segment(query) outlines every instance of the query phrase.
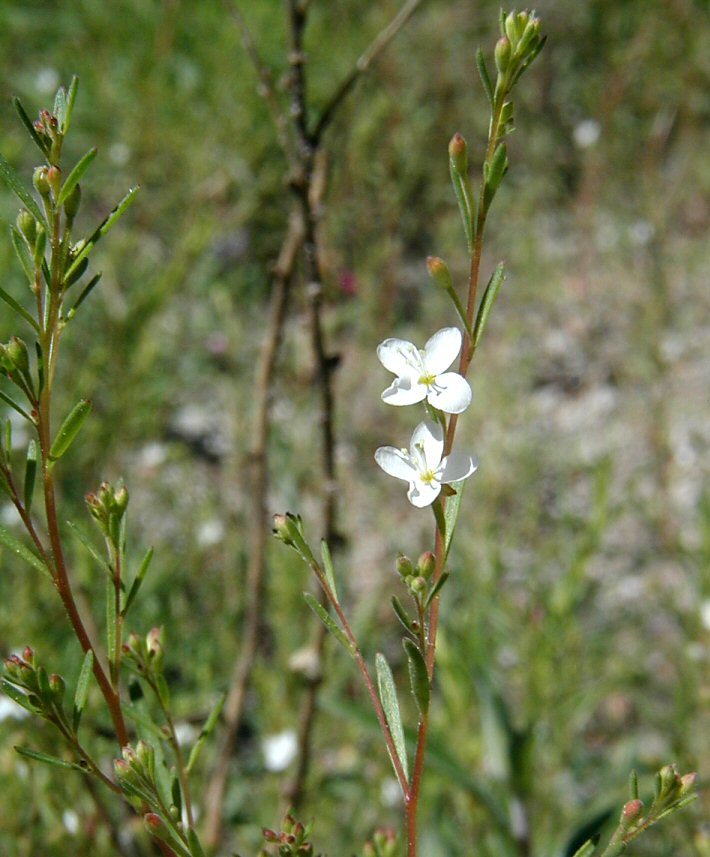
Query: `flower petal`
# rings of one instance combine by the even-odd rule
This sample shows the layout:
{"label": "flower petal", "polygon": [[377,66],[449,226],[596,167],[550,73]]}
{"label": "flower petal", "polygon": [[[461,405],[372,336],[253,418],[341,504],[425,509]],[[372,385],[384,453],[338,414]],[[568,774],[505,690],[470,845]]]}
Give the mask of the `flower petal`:
{"label": "flower petal", "polygon": [[389,371],[399,376],[412,374],[413,367],[418,367],[422,363],[419,351],[413,343],[395,338],[390,338],[383,341],[377,348],[378,357],[383,366]]}
{"label": "flower petal", "polygon": [[429,339],[425,345],[423,359],[426,370],[431,374],[438,375],[446,371],[455,360],[461,348],[462,340],[462,334],[457,328],[449,327],[440,330]]}
{"label": "flower petal", "polygon": [[427,420],[420,423],[415,429],[410,440],[410,457],[418,466],[420,462],[426,470],[436,471],[440,464],[444,446],[443,430],[440,424]]}
{"label": "flower petal", "polygon": [[408,456],[401,450],[391,447],[381,447],[376,450],[374,457],[377,463],[387,474],[399,479],[410,482],[416,475],[416,471],[410,461]]}
{"label": "flower petal", "polygon": [[443,483],[447,484],[459,481],[467,478],[475,472],[478,466],[478,462],[476,457],[459,451],[455,451],[441,461],[441,474],[437,478]]}
{"label": "flower petal", "polygon": [[438,496],[441,490],[441,485],[437,482],[424,482],[418,479],[412,482],[411,481],[407,496],[412,505],[421,508],[431,505]]}
{"label": "flower petal", "polygon": [[437,377],[435,384],[429,391],[427,397],[430,404],[434,407],[446,413],[453,414],[459,414],[466,410],[472,399],[472,391],[468,381],[456,372],[447,372]]}
{"label": "flower petal", "polygon": [[423,401],[427,395],[427,386],[410,377],[400,377],[395,380],[381,395],[382,400],[389,404],[397,406],[404,406],[417,403]]}

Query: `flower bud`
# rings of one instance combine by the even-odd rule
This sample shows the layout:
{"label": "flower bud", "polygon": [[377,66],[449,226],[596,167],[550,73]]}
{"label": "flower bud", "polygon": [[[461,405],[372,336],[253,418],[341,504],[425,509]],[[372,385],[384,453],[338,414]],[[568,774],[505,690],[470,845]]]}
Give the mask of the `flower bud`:
{"label": "flower bud", "polygon": [[426,551],[418,558],[417,569],[419,574],[427,580],[431,577],[435,570],[436,560],[434,553],[430,551]]}
{"label": "flower bud", "polygon": [[150,813],[144,814],[144,822],[146,830],[150,835],[166,841],[170,841],[170,833],[165,823],[161,817],[155,813]]}
{"label": "flower bud", "polygon": [[623,807],[620,820],[620,824],[625,827],[627,827],[640,818],[642,814],[644,806],[643,802],[639,799],[635,799],[626,803]]}
{"label": "flower bud", "polygon": [[117,512],[122,516],[128,506],[129,496],[128,491],[124,484],[114,493],[114,501]]}
{"label": "flower bud", "polygon": [[47,180],[52,190],[55,197],[58,196],[61,186],[61,171],[59,167],[52,165],[47,172]]}
{"label": "flower bud", "polygon": [[396,560],[396,572],[404,579],[405,579],[414,575],[414,570],[412,562],[409,558],[401,554],[399,554]]}
{"label": "flower bud", "polygon": [[496,66],[500,75],[505,74],[509,67],[512,51],[510,40],[506,37],[501,37],[496,44],[494,53]]}
{"label": "flower bud", "polygon": [[697,773],[693,772],[681,776],[681,784],[680,795],[685,796],[694,790],[694,787],[697,780]]}
{"label": "flower bud", "polygon": [[528,50],[537,40],[540,28],[540,20],[535,17],[531,17],[527,22],[523,30],[522,35],[516,49],[516,54],[522,58]]}
{"label": "flower bud", "polygon": [[505,19],[505,33],[511,44],[511,46],[516,47],[520,34],[518,31],[518,26],[515,12],[510,12]]}
{"label": "flower bud", "polygon": [[60,704],[63,702],[66,686],[64,679],[59,674],[52,674],[49,678],[49,686],[55,701]]}
{"label": "flower bud", "polygon": [[662,768],[658,774],[659,782],[659,798],[665,798],[670,797],[682,784],[675,765],[667,765]]}
{"label": "flower bud", "polygon": [[78,212],[81,200],[81,190],[78,183],[73,189],[64,202],[64,210],[66,215],[69,220],[73,220]]}
{"label": "flower bud", "polygon": [[37,223],[34,217],[27,210],[23,209],[18,214],[16,220],[16,226],[18,230],[25,238],[33,249],[37,234]]}
{"label": "flower bud", "polygon": [[454,290],[452,277],[446,263],[440,257],[429,256],[427,259],[427,266],[428,272],[434,281],[448,293],[450,293]]}
{"label": "flower bud", "polygon": [[452,138],[449,144],[449,155],[451,164],[456,171],[462,175],[466,175],[468,170],[468,160],[467,145],[463,136],[457,132]]}
{"label": "flower bud", "polygon": [[29,371],[29,355],[27,347],[23,340],[13,336],[10,340],[6,348],[6,353],[14,368],[24,374]]}
{"label": "flower bud", "polygon": [[46,232],[43,226],[40,223],[37,228],[37,234],[34,246],[33,260],[36,268],[40,267],[44,258],[46,243]]}
{"label": "flower bud", "polygon": [[23,652],[23,658],[29,665],[34,666],[35,656],[35,652],[31,647],[27,646]]}
{"label": "flower bud", "polygon": [[408,582],[410,589],[415,593],[421,593],[425,591],[427,586],[426,581],[423,576],[416,576],[418,577],[411,578]]}
{"label": "flower bud", "polygon": [[271,843],[278,843],[280,840],[280,836],[276,832],[272,830],[267,828],[262,828],[262,835],[265,841]]}
{"label": "flower bud", "polygon": [[33,184],[38,193],[44,198],[49,196],[51,187],[48,178],[48,169],[44,166],[40,166],[35,169],[33,176]]}

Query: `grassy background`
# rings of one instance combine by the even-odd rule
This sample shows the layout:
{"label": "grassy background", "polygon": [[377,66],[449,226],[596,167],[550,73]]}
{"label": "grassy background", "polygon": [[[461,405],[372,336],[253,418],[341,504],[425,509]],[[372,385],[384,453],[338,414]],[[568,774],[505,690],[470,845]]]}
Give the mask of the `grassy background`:
{"label": "grassy background", "polygon": [[[519,854],[506,835],[516,799],[525,805],[533,827],[535,856],[562,855],[573,831],[624,800],[624,782],[632,765],[644,778],[666,761],[691,770],[707,762],[710,520],[707,285],[710,164],[702,154],[710,117],[707,9],[701,0],[551,0],[537,5],[551,40],[518,92],[510,174],[491,217],[485,271],[504,257],[510,274],[473,370],[474,400],[461,432],[483,463],[468,488],[447,594],[422,824],[424,857]],[[27,177],[35,163],[8,101],[17,93],[31,112],[49,103],[53,89],[76,72],[82,81],[67,156],[77,158],[92,144],[100,148],[78,225],[87,231],[133,183],[143,185],[137,204],[95,256],[105,278],[66,340],[59,410],[81,395],[94,399],[95,417],[60,474],[65,518],[83,520],[82,496],[105,478],[125,477],[131,491],[131,537],[136,559],[150,543],[157,559],[132,622],[139,631],[164,623],[178,718],[200,720],[231,673],[242,615],[249,484],[245,478],[255,363],[266,317],[269,267],[278,249],[288,210],[283,162],[236,29],[221,2],[66,0],[63,4],[9,1],[0,12],[0,150]],[[337,432],[344,548],[337,563],[367,651],[383,650],[406,682],[396,624],[384,606],[398,585],[391,557],[429,547],[430,517],[407,506],[401,486],[377,473],[371,454],[377,444],[406,441],[411,419],[378,401],[387,379],[374,354],[376,342],[392,333],[421,341],[453,315],[427,282],[425,255],[442,255],[463,282],[463,240],[448,179],[446,144],[456,129],[467,136],[475,164],[483,146],[486,116],[473,50],[495,42],[497,3],[430,0],[350,99],[328,138],[331,184],[323,219],[327,336],[343,358],[337,377]],[[302,688],[289,660],[309,642],[313,626],[300,594],[310,581],[280,545],[269,556],[269,616],[228,795],[231,847],[253,854],[259,826],[278,822],[280,774],[265,771],[262,739],[295,727]],[[329,648],[305,817],[316,816],[316,843],[332,857],[352,854],[376,825],[399,820],[391,775],[355,675],[341,654]],[[111,853],[86,825],[93,811],[80,782],[20,762],[10,747],[22,742],[52,750],[54,737],[12,717],[0,722],[0,853],[15,857]],[[298,289],[279,374],[273,440],[272,508],[299,510],[317,534],[319,475],[304,294]],[[7,556],[0,557],[0,648],[4,654],[30,642],[51,669],[72,676],[81,662],[53,593]],[[315,0],[308,40],[312,98],[319,104],[397,7],[394,1]],[[633,846],[639,855],[708,855],[698,806]],[[241,5],[277,78],[284,68],[283,6],[275,0],[247,0]],[[102,583],[68,534],[75,575],[88,601],[99,596]],[[0,244],[3,287],[19,296],[24,288],[8,239]],[[511,771],[506,722],[529,739],[524,763]],[[13,222],[16,204],[7,192],[0,197],[0,222]],[[62,815],[68,803],[80,817],[78,832]],[[0,337],[17,332],[3,312]],[[485,807],[488,799],[503,810],[498,822]],[[3,525],[17,526],[10,509],[1,509]],[[211,768],[207,752],[197,780]]]}

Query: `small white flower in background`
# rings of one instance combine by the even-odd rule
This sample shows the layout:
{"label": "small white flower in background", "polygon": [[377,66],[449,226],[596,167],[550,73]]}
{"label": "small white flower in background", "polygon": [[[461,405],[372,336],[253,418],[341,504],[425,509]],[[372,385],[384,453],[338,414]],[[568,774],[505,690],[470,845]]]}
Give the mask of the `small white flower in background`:
{"label": "small white flower in background", "polygon": [[53,94],[59,85],[59,75],[57,71],[50,67],[45,67],[37,71],[34,82],[35,86],[38,92],[45,95]]}
{"label": "small white flower in background", "polygon": [[576,126],[573,131],[573,136],[575,144],[581,149],[588,148],[595,145],[598,141],[601,133],[601,126],[595,119],[585,119]]}
{"label": "small white flower in background", "polygon": [[413,404],[426,400],[434,407],[446,413],[455,414],[463,412],[471,402],[472,392],[469,384],[459,373],[447,371],[460,352],[462,341],[462,334],[456,327],[442,328],[428,340],[423,350],[418,349],[413,343],[395,338],[386,339],[378,347],[377,351],[380,361],[387,370],[397,375],[396,380],[381,394],[384,402],[398,406]]}
{"label": "small white flower in background", "polygon": [[287,730],[280,733],[265,737],[262,742],[262,750],[264,758],[264,765],[267,770],[273,772],[279,772],[286,769],[296,756],[297,750],[297,737],[295,731]]}
{"label": "small white flower in background", "polygon": [[63,812],[62,817],[63,825],[69,834],[75,836],[79,830],[79,817],[75,811],[68,809]]}
{"label": "small white flower in background", "polygon": [[409,483],[408,498],[415,507],[424,507],[433,503],[441,491],[441,486],[465,479],[477,469],[478,464],[475,457],[465,453],[455,451],[443,458],[444,443],[443,428],[438,424],[427,420],[417,426],[412,435],[409,450],[390,447],[379,447],[375,453],[375,460],[386,473]]}

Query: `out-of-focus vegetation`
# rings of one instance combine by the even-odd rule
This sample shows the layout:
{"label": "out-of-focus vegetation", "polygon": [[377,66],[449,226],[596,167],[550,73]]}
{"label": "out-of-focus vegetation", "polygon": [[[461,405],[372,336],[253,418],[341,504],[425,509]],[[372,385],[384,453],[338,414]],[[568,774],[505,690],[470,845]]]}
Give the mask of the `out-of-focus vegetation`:
{"label": "out-of-focus vegetation", "polygon": [[[572,854],[569,837],[620,805],[631,766],[644,777],[668,760],[702,773],[708,758],[710,579],[708,243],[710,167],[707,155],[710,79],[708,7],[700,0],[562,0],[537,4],[550,40],[517,99],[525,146],[510,138],[511,173],[490,222],[486,267],[505,257],[509,275],[479,357],[466,435],[482,462],[467,491],[439,645],[440,663],[422,815],[422,855],[516,855],[515,825],[528,818],[536,856]],[[34,112],[75,72],[82,82],[74,118],[74,158],[96,143],[101,149],[82,216],[93,224],[133,182],[143,185],[139,200],[97,256],[105,277],[67,340],[59,411],[84,394],[94,400],[94,415],[61,486],[66,517],[81,519],[84,492],[123,474],[131,490],[131,539],[136,556],[150,543],[157,554],[133,626],[165,625],[175,707],[186,735],[199,724],[231,672],[242,614],[249,483],[245,478],[256,355],[265,324],[269,274],[289,212],[284,163],[234,23],[223,3],[69,0],[61,4],[11,1],[0,8],[0,151],[27,177],[33,166],[8,98],[17,93]],[[353,94],[329,136],[331,188],[323,212],[328,333],[341,355],[336,406],[344,546],[339,558],[363,641],[406,670],[386,603],[398,585],[391,556],[429,547],[430,520],[404,503],[400,488],[375,472],[372,450],[407,434],[406,420],[378,400],[386,381],[373,348],[393,332],[420,341],[451,318],[449,305],[428,284],[424,258],[436,252],[463,278],[460,227],[447,172],[446,142],[459,129],[475,153],[485,137],[483,95],[475,70],[474,48],[494,43],[497,3],[429,0]],[[261,825],[275,826],[281,809],[273,737],[295,729],[301,686],[294,658],[310,640],[312,618],[300,595],[310,584],[298,563],[275,545],[269,563],[268,621],[226,803],[233,849],[254,853]],[[397,820],[398,793],[355,676],[339,652],[329,649],[304,816],[318,816],[314,838],[331,857],[353,853],[375,826]],[[20,761],[11,745],[25,742],[27,722],[10,715],[0,722],[0,853],[15,857],[112,853],[91,830],[95,809],[78,777],[52,789],[52,771]],[[296,508],[317,528],[318,458],[303,289],[296,290],[279,376],[272,458],[274,510]],[[4,655],[29,643],[60,672],[77,673],[81,659],[53,592],[3,554],[0,577],[0,647]],[[308,59],[313,97],[323,99],[397,7],[393,1],[314,0]],[[700,804],[633,845],[638,855],[710,854]],[[241,7],[277,77],[286,52],[281,3],[249,0]],[[25,288],[9,240],[0,242],[2,286],[14,294]],[[87,602],[102,585],[77,544],[72,568]],[[0,221],[14,222],[16,202],[1,195]],[[4,527],[17,525],[10,507],[0,510]],[[0,340],[15,331],[1,314]]]}

